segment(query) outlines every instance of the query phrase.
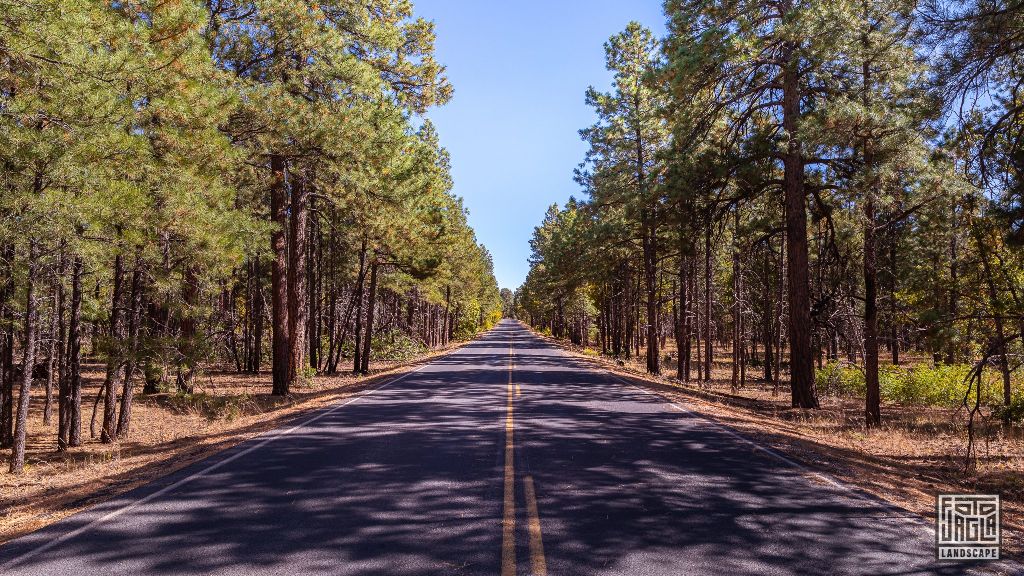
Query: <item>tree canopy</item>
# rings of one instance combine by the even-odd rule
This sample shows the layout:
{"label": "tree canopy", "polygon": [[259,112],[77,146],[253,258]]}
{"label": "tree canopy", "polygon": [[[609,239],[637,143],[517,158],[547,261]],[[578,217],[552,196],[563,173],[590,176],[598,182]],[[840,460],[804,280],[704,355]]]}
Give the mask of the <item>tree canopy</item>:
{"label": "tree canopy", "polygon": [[316,373],[336,373],[345,359],[358,373],[368,372],[370,359],[405,345],[431,347],[470,336],[500,319],[502,306],[489,253],[476,239],[460,199],[453,195],[448,159],[426,114],[451,98],[452,88],[433,53],[434,29],[404,0],[297,2],[292,0],[137,2],[27,0],[0,4],[0,446],[12,448],[11,471],[22,468],[31,386],[46,372],[46,419],[50,417],[51,386],[58,406],[60,450],[82,444],[82,363],[91,360],[105,365],[98,436],[111,443],[128,436],[137,380],[145,392],[190,391],[199,372],[220,367],[255,373],[271,368],[273,394],[286,395]]}
{"label": "tree canopy", "polygon": [[717,369],[716,355],[726,354],[733,388],[745,385],[748,365],[762,368],[765,383],[789,382],[794,407],[817,408],[817,383],[827,364],[846,361],[864,371],[866,424],[877,427],[882,420],[879,380],[881,350],[887,350],[892,364],[915,362],[969,365],[976,380],[964,383],[964,404],[982,401],[980,372],[990,365],[1002,377],[998,403],[1009,405],[1022,395],[1011,376],[1018,367],[1024,311],[1021,307],[1020,78],[1018,31],[1024,11],[1018,2],[877,0],[865,2],[669,0],[664,4],[669,33],[659,40],[635,22],[606,43],[607,66],[614,76],[611,92],[587,91],[599,123],[580,132],[591,148],[576,175],[587,197],[550,208],[533,236],[530,274],[515,296],[516,314],[553,333],[617,357],[642,356],[649,373],[660,373],[662,362],[674,363],[678,380],[708,382]]}

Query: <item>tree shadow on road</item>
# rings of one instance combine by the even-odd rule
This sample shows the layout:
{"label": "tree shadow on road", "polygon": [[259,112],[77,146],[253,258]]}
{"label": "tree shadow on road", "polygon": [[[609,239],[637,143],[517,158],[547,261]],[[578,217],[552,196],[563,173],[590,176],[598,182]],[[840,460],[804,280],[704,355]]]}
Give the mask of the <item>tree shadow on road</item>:
{"label": "tree shadow on road", "polygon": [[839,487],[820,484],[728,435],[705,420],[672,410],[657,399],[622,387],[606,375],[568,360],[551,347],[521,338],[522,330],[506,323],[480,340],[419,370],[416,374],[256,448],[259,438],[9,545],[0,552],[2,563],[212,466],[220,464],[152,500],[22,561],[7,574],[390,574],[497,574],[500,568],[503,473],[510,331],[517,333],[514,382],[520,389],[515,401],[517,549],[522,574],[528,568],[522,479],[534,478],[549,574],[961,574],[963,566],[937,565],[925,528],[872,501],[859,501]]}

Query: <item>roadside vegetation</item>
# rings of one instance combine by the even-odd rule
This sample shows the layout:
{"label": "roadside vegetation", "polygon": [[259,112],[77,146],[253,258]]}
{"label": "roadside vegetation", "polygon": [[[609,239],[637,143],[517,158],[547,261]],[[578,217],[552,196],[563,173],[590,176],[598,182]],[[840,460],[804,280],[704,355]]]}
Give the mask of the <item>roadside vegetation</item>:
{"label": "roadside vegetation", "polygon": [[607,67],[615,77],[608,91],[592,87],[586,95],[599,120],[580,132],[590,149],[576,173],[584,197],[551,207],[533,235],[530,276],[514,294],[506,294],[506,310],[546,333],[670,382],[735,398],[747,398],[779,419],[826,421],[818,435],[858,434],[881,446],[894,433],[919,447],[940,438],[925,455],[896,450],[892,459],[924,457],[948,473],[1022,472],[1021,420],[1024,415],[1024,283],[1022,164],[1022,51],[1011,32],[1024,29],[1024,6],[1016,2],[903,0],[778,2],[670,0],[664,4],[669,33],[660,39],[635,22],[606,42]]}

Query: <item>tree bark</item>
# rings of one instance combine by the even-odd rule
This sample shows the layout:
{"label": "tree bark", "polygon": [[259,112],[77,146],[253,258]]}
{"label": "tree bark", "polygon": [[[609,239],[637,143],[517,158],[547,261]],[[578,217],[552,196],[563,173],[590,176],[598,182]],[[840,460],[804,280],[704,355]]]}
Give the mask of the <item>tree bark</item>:
{"label": "tree bark", "polygon": [[783,44],[783,127],[788,138],[787,149],[784,155],[784,198],[786,218],[786,245],[789,312],[789,331],[792,407],[819,408],[814,382],[814,357],[812,347],[812,321],[811,317],[806,203],[804,181],[804,160],[798,135],[800,112],[799,62],[796,56],[796,46],[792,41]]}
{"label": "tree bark", "polygon": [[712,243],[711,239],[712,231],[710,222],[707,222],[705,230],[705,253],[704,282],[705,298],[704,321],[705,325],[704,344],[704,382],[709,383],[712,377],[714,349],[712,331],[712,307],[713,291],[712,287],[713,273]]}
{"label": "tree bark", "polygon": [[197,366],[199,350],[197,341],[198,335],[198,323],[195,309],[198,304],[199,288],[195,264],[187,264],[183,272],[181,293],[184,309],[180,322],[179,346],[181,359],[177,368],[177,389],[187,394],[193,393],[194,387],[194,378]]}
{"label": "tree bark", "polygon": [[16,254],[14,243],[4,246],[3,260],[6,264],[5,269],[6,280],[0,293],[0,319],[6,329],[0,333],[0,448],[8,448],[13,444],[14,428],[13,396],[15,375],[14,370],[14,358],[15,338],[13,325],[14,315],[9,302],[14,298],[14,261]]}
{"label": "tree bark", "polygon": [[288,335],[289,349],[288,382],[289,387],[304,377],[307,365],[306,340],[309,316],[308,288],[307,283],[308,217],[308,192],[303,177],[293,172],[290,179],[291,199],[288,288]]}
{"label": "tree bark", "polygon": [[648,373],[656,375],[661,374],[658,331],[659,309],[659,301],[657,293],[657,240],[655,226],[651,221],[651,217],[646,215],[642,226],[644,233],[643,243],[644,275],[647,319],[646,330],[646,366]]}
{"label": "tree bark", "polygon": [[889,259],[889,267],[891,282],[889,287],[890,305],[890,338],[891,342],[890,347],[892,364],[896,366],[900,365],[900,336],[897,297],[899,276],[897,267],[898,263],[897,257],[898,231],[890,227],[891,232],[888,239]]}
{"label": "tree bark", "polygon": [[68,345],[68,382],[67,386],[70,394],[68,421],[67,440],[69,447],[77,447],[82,444],[81,435],[81,400],[82,396],[81,377],[81,311],[83,295],[82,283],[83,269],[83,259],[79,256],[75,256],[72,268],[72,290],[69,314]]}
{"label": "tree bark", "polygon": [[143,296],[143,275],[142,264],[138,256],[132,278],[130,314],[128,332],[129,348],[117,423],[116,436],[119,440],[127,437],[130,430],[134,391],[133,377],[136,370],[140,336],[140,330]]}
{"label": "tree bark", "polygon": [[262,271],[258,258],[254,258],[252,265],[252,274],[251,323],[252,327],[251,348],[248,360],[248,371],[252,374],[259,374],[262,366],[262,348],[264,329],[264,302],[261,287]]}
{"label": "tree bark", "polygon": [[54,383],[57,377],[60,352],[59,342],[61,338],[61,317],[63,313],[63,300],[60,285],[60,279],[62,263],[58,263],[57,270],[54,274],[51,284],[51,297],[52,301],[49,330],[49,336],[47,348],[47,373],[45,385],[43,416],[43,424],[49,425],[52,417],[52,406]]}
{"label": "tree bark", "polygon": [[864,211],[865,220],[864,229],[863,268],[865,291],[864,332],[864,350],[866,393],[865,419],[867,427],[875,427],[881,425],[880,400],[878,329],[876,247],[876,224],[873,191],[868,190]]}
{"label": "tree bark", "polygon": [[271,178],[270,201],[271,220],[274,226],[271,235],[271,247],[273,258],[271,267],[272,315],[272,395],[283,396],[289,394],[290,390],[289,370],[290,362],[289,322],[288,305],[289,300],[288,285],[288,256],[287,239],[288,229],[287,194],[285,178],[285,160],[281,155],[275,154],[270,156]]}
{"label": "tree bark", "polygon": [[356,291],[354,297],[356,300],[353,357],[353,373],[356,374],[360,373],[362,365],[361,359],[362,355],[361,347],[362,343],[363,298],[366,270],[367,240],[364,238],[361,245],[359,259],[359,273],[357,281]]}
{"label": "tree bark", "polygon": [[67,257],[62,243],[60,259],[59,274],[57,282],[56,311],[58,317],[56,342],[58,359],[57,366],[57,402],[58,432],[57,437],[58,451],[65,449],[67,444],[68,414],[69,414],[70,396],[68,392],[68,366],[67,349],[69,336],[67,330],[65,310],[67,306],[67,295],[62,279],[67,273]]}
{"label": "tree bark", "polygon": [[773,382],[774,344],[774,305],[772,278],[772,259],[773,251],[770,241],[765,245],[764,272],[765,276],[764,295],[763,343],[764,347],[764,379],[767,384]]}
{"label": "tree bark", "polygon": [[38,271],[39,248],[36,239],[29,239],[28,270],[26,285],[26,306],[24,318],[24,326],[23,361],[15,429],[9,471],[13,474],[20,474],[24,467],[29,406],[35,359],[37,331],[37,321],[36,283]]}
{"label": "tree bark", "polygon": [[675,308],[676,349],[677,355],[676,378],[680,381],[687,381],[686,366],[686,341],[689,336],[686,331],[687,285],[687,260],[685,256],[684,230],[680,229],[680,252],[678,260],[677,304]]}
{"label": "tree bark", "polygon": [[740,386],[740,369],[742,350],[741,310],[740,295],[741,290],[740,281],[740,259],[738,238],[739,232],[739,210],[738,206],[733,210],[734,222],[732,253],[732,284],[733,300],[732,319],[733,323],[731,385],[733,391],[738,390]]}
{"label": "tree bark", "polygon": [[361,374],[368,374],[371,353],[373,333],[373,329],[376,301],[378,274],[379,263],[375,259],[370,265],[370,278],[367,298],[366,323],[362,356],[360,370]]}
{"label": "tree bark", "polygon": [[120,381],[124,358],[123,344],[124,336],[122,328],[124,283],[123,278],[123,256],[119,252],[115,257],[113,275],[113,292],[111,304],[110,329],[106,374],[102,389],[103,405],[103,416],[101,430],[101,442],[106,443],[114,442],[116,438],[116,402],[115,391]]}

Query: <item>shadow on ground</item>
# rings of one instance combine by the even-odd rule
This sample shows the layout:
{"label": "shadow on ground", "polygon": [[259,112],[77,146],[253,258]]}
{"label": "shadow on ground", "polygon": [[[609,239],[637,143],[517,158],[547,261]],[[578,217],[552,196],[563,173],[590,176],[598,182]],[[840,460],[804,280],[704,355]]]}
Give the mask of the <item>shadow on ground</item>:
{"label": "shadow on ground", "polygon": [[[500,570],[504,431],[510,343],[515,340],[516,495],[519,574],[529,573],[523,480],[528,474],[535,482],[549,574],[961,574],[963,566],[935,564],[932,543],[925,524],[875,502],[856,498],[845,489],[821,483],[738,440],[707,421],[676,410],[570,358],[513,323],[505,322],[481,339],[350,405],[316,414],[316,420],[273,441],[257,438],[151,485],[0,548],[0,563],[51,546],[4,569],[4,574],[496,574]],[[173,488],[105,522],[89,523],[168,487]],[[177,482],[213,465],[217,467],[176,486]],[[89,525],[73,538],[58,538]]]}

